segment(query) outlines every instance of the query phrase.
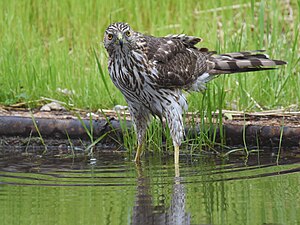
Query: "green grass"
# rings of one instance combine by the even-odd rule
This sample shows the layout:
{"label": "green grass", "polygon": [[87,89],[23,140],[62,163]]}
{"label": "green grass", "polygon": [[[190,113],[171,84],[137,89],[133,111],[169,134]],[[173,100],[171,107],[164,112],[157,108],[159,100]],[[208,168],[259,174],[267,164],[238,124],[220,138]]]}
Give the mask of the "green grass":
{"label": "green grass", "polygon": [[[156,35],[165,35],[171,33],[185,33],[199,36],[204,38],[204,43],[200,45],[223,52],[256,49],[266,49],[271,57],[285,60],[290,63],[285,68],[275,71],[234,75],[227,75],[226,79],[218,78],[209,85],[214,86],[222,85],[226,93],[226,99],[222,108],[235,109],[257,110],[258,108],[246,93],[250,95],[262,108],[269,108],[288,107],[299,102],[300,93],[297,89],[300,83],[299,72],[299,12],[299,1],[293,0],[289,6],[283,1],[252,1],[252,5],[240,7],[233,9],[232,5],[242,5],[250,1],[188,1],[184,3],[180,1],[113,1],[109,4],[105,1],[22,1],[0,1],[0,25],[1,29],[0,38],[0,103],[9,104],[38,99],[42,96],[65,101],[66,96],[57,91],[57,87],[76,91],[70,102],[76,107],[93,109],[104,108],[112,108],[114,103],[125,104],[122,96],[109,79],[107,68],[107,56],[102,43],[103,32],[112,21],[126,21],[131,24],[134,29]],[[189,96],[191,110],[197,109],[203,95],[197,93]],[[289,7],[293,11],[293,15],[288,15]],[[213,91],[214,87],[208,90]]]}
{"label": "green grass", "polygon": [[[214,80],[209,85],[205,94],[193,93],[188,96],[190,111],[199,111],[201,115],[209,115],[211,111],[219,109],[228,109],[252,111],[266,109],[289,108],[299,109],[300,96],[299,41],[300,18],[299,14],[300,0],[291,0],[289,5],[286,1],[275,0],[261,1],[247,0],[191,1],[155,1],[151,0],[139,1],[113,1],[109,2],[102,0],[94,1],[74,0],[54,1],[26,0],[22,1],[12,0],[2,0],[0,6],[0,104],[9,105],[24,102],[31,107],[37,107],[35,101],[44,97],[59,100],[77,108],[83,108],[91,110],[111,108],[116,104],[126,105],[120,92],[115,88],[110,80],[107,69],[107,56],[102,41],[104,31],[111,22],[120,21],[126,21],[136,30],[150,34],[161,36],[173,33],[184,33],[202,37],[205,41],[199,45],[220,52],[228,52],[244,50],[266,49],[271,58],[287,60],[288,65],[277,70],[244,74],[227,75]],[[68,96],[62,93],[57,88],[73,90],[75,94]]]}

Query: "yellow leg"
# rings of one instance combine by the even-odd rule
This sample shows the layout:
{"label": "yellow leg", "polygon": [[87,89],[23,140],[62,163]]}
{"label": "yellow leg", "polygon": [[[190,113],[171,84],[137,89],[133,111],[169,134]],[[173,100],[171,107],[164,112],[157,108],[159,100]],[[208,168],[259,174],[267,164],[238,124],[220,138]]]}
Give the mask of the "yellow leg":
{"label": "yellow leg", "polygon": [[[181,177],[180,176],[179,164],[174,164],[175,174],[175,178]],[[176,183],[177,183],[177,182],[176,181]]]}
{"label": "yellow leg", "polygon": [[174,147],[174,162],[175,164],[179,164],[179,147],[180,146],[176,145]]}
{"label": "yellow leg", "polygon": [[134,158],[135,162],[139,163],[140,162],[140,158],[142,151],[142,146],[140,143],[137,148],[136,155],[135,156],[135,160]]}

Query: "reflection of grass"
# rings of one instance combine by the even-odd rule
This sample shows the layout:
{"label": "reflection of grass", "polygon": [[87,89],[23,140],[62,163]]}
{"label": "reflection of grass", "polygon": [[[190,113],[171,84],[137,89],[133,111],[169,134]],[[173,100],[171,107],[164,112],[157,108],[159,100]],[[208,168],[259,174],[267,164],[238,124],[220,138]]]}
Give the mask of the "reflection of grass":
{"label": "reflection of grass", "polygon": [[[113,21],[126,21],[131,24],[134,29],[160,36],[172,33],[184,33],[202,37],[205,42],[198,45],[220,52],[227,52],[256,49],[265,49],[272,58],[285,59],[289,64],[281,69],[276,70],[244,74],[226,75],[215,80],[210,83],[205,94],[193,93],[188,96],[191,111],[198,111],[201,116],[207,115],[208,120],[203,122],[213,123],[211,112],[217,109],[252,110],[287,108],[293,105],[299,110],[300,93],[298,89],[300,84],[299,53],[299,0],[291,0],[290,5],[284,1],[277,0],[260,2],[244,0],[235,1],[231,0],[223,1],[188,1],[183,4],[179,1],[122,1],[105,4],[101,1],[20,1],[0,1],[0,25],[1,29],[0,42],[0,103],[7,105],[26,101],[32,108],[42,96],[66,102],[66,96],[56,90],[59,88],[73,90],[72,100],[68,99],[77,108],[88,108],[94,110],[100,108],[112,108],[114,104],[126,105],[120,92],[115,88],[110,80],[107,69],[107,55],[101,42],[105,28]],[[161,138],[159,134],[161,129],[156,121],[148,128],[158,133],[149,133],[148,137],[155,149],[160,148]],[[207,133],[204,128],[204,132],[197,141],[200,146],[209,140],[213,146],[215,139],[215,132]],[[221,128],[222,118],[217,118]],[[128,138],[127,147],[132,145]],[[288,13],[290,9],[294,13]]]}

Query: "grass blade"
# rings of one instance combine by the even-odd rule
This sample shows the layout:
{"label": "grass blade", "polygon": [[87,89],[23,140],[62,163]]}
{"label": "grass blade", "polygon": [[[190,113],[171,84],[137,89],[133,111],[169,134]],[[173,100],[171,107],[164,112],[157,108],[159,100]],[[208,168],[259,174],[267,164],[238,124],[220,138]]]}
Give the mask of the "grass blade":
{"label": "grass blade", "polygon": [[97,67],[99,71],[101,78],[102,81],[105,87],[105,89],[108,95],[110,100],[113,105],[116,105],[116,100],[111,96],[110,89],[108,87],[107,80],[103,71],[97,55],[95,49],[93,49],[94,55],[97,63]]}

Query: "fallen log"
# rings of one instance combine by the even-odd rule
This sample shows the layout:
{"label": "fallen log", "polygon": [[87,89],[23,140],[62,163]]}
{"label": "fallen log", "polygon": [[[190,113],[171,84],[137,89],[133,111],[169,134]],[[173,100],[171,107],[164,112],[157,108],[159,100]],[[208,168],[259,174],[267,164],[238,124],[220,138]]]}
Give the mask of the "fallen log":
{"label": "fallen log", "polygon": [[[115,145],[116,140],[122,141],[122,130],[132,128],[132,124],[130,120],[126,120],[126,123],[121,126],[120,121],[111,116],[108,118],[89,119],[85,118],[80,119],[73,116],[68,116],[64,117],[60,116],[53,116],[50,118],[46,118],[42,116],[33,116],[35,117],[8,115],[0,115],[0,137],[19,137],[26,138],[30,136],[41,136],[46,139],[48,138],[61,139],[80,139],[87,140],[91,137],[87,134],[92,131],[93,136],[95,139],[105,134],[107,134],[105,138],[102,141],[106,143],[112,141]],[[247,122],[239,123],[227,121],[223,122],[221,130],[218,124],[214,125],[219,129],[215,129],[216,135],[216,140],[220,142],[220,136],[225,137],[225,144],[228,146],[234,146],[241,145],[265,147],[277,147],[280,145],[283,147],[300,147],[300,126],[286,126],[278,124],[269,125],[263,124],[259,126],[257,122],[252,124],[249,120]],[[193,138],[197,137],[201,132],[200,128],[197,124],[194,126],[187,125],[186,130],[188,137]]]}

